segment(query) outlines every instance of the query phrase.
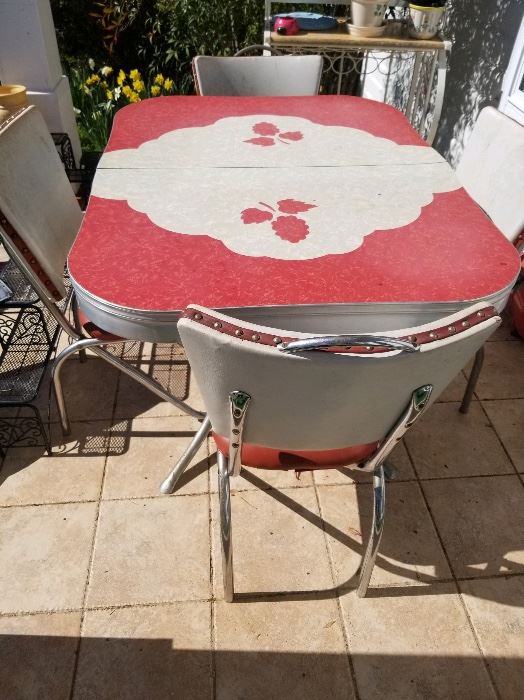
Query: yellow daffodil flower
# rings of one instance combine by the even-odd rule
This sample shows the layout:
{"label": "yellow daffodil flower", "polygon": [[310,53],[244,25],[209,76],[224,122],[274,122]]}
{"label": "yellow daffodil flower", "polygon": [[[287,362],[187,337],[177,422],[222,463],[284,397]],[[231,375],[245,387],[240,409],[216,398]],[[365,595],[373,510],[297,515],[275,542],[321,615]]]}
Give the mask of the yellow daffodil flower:
{"label": "yellow daffodil flower", "polygon": [[122,92],[129,100],[129,98],[133,91],[131,87],[127,85],[122,87]]}
{"label": "yellow daffodil flower", "polygon": [[159,86],[161,86],[163,85],[165,80],[163,75],[160,73],[156,75],[156,76],[154,79],[154,83]]}
{"label": "yellow daffodil flower", "polygon": [[160,86],[158,85],[153,85],[151,88],[151,95],[153,96],[157,96],[160,94],[161,90]]}
{"label": "yellow daffodil flower", "polygon": [[144,82],[140,79],[137,79],[133,81],[133,87],[135,91],[139,93],[145,90],[145,86]]}
{"label": "yellow daffodil flower", "polygon": [[117,79],[117,84],[121,87],[126,79],[126,75],[125,73],[121,68],[120,70]]}
{"label": "yellow daffodil flower", "polygon": [[108,89],[107,91],[106,89],[106,96],[107,100],[112,100],[113,96],[113,95],[112,91]]}
{"label": "yellow daffodil flower", "polygon": [[113,68],[109,66],[105,66],[100,69],[100,73],[105,77],[108,77],[113,72]]}
{"label": "yellow daffodil flower", "polygon": [[173,85],[173,80],[168,78],[164,80],[164,88],[166,91],[170,91],[172,89]]}
{"label": "yellow daffodil flower", "polygon": [[134,69],[130,71],[129,76],[133,81],[137,80],[141,80],[141,76],[140,72],[136,69]]}
{"label": "yellow daffodil flower", "polygon": [[85,85],[90,86],[96,84],[100,82],[100,78],[98,75],[94,74],[92,74],[86,81]]}
{"label": "yellow daffodil flower", "polygon": [[128,98],[130,103],[135,103],[139,101],[141,101],[141,99],[138,93],[133,91],[132,91]]}

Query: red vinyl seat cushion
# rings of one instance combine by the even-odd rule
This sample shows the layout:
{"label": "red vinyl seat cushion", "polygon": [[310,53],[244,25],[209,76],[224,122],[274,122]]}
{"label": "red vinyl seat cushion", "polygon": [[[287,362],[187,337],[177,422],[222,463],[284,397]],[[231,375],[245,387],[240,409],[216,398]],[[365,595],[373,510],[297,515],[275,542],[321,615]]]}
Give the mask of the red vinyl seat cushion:
{"label": "red vinyl seat cushion", "polygon": [[100,328],[95,324],[79,309],[78,312],[80,322],[83,328],[88,336],[94,338],[101,340],[114,341],[119,341],[123,339],[119,336],[117,336],[109,333]]}
{"label": "red vinyl seat cushion", "polygon": [[[333,468],[361,463],[373,455],[378,446],[378,442],[337,449],[300,451],[271,448],[244,442],[242,446],[241,463],[246,466],[268,469],[290,469],[301,470]],[[213,437],[218,449],[227,456],[229,452],[229,440],[213,432]]]}

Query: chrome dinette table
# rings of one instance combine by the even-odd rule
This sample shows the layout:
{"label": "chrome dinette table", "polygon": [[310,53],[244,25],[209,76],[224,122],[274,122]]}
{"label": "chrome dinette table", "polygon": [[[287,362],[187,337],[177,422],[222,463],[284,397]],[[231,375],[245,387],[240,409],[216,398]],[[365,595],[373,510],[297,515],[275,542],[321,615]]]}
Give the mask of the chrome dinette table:
{"label": "chrome dinette table", "polygon": [[[447,162],[424,142],[401,113],[388,105],[348,95],[309,97],[159,97],[128,106],[117,112],[109,143],[99,163],[84,221],[67,262],[80,309],[101,328],[120,337],[151,342],[179,342],[176,321],[189,302],[215,309],[246,321],[288,330],[316,333],[343,333],[385,331],[424,323],[483,300],[502,310],[520,269],[517,252],[460,185]],[[161,490],[169,493],[210,429],[206,419]]]}

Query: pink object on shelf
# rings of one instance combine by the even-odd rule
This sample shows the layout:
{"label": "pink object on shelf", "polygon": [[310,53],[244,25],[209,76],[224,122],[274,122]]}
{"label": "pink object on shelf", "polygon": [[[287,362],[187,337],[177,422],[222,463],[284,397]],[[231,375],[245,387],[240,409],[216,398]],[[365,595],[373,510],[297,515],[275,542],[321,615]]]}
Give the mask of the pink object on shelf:
{"label": "pink object on shelf", "polygon": [[274,27],[274,31],[280,34],[290,36],[298,34],[300,30],[297,20],[293,17],[289,16],[285,16],[281,17],[277,17],[275,21]]}

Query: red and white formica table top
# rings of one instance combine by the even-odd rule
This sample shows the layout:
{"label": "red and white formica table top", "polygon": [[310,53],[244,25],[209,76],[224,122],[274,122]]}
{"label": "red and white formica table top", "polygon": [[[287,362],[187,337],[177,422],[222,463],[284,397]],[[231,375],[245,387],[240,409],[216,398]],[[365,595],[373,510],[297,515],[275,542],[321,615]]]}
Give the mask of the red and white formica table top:
{"label": "red and white formica table top", "polygon": [[218,97],[160,97],[126,107],[117,114],[109,143],[99,165],[84,221],[69,258],[69,269],[82,307],[98,323],[110,331],[123,333],[122,320],[147,326],[142,339],[161,339],[154,327],[173,320],[189,302],[213,308],[286,307],[363,304],[461,304],[475,300],[504,301],[519,271],[518,253],[466,193],[443,158],[423,141],[400,112],[386,105],[356,97],[320,96],[276,98]]}

